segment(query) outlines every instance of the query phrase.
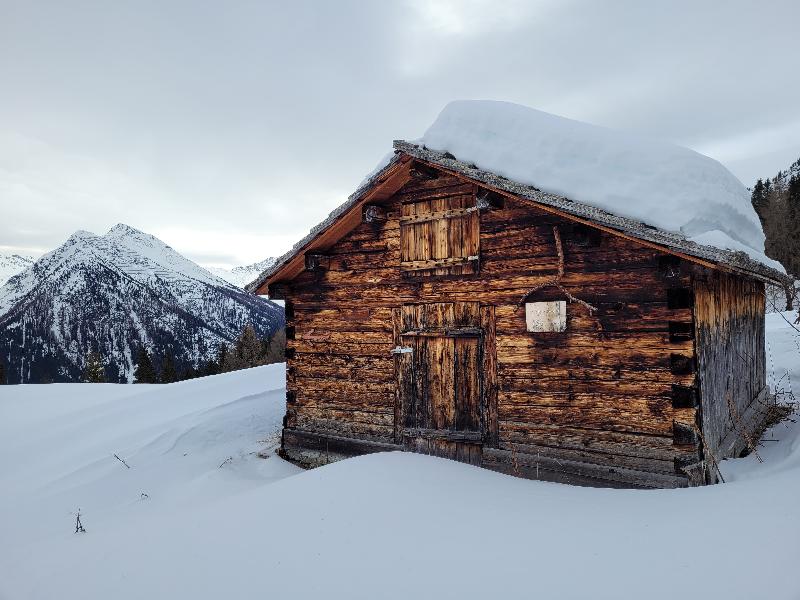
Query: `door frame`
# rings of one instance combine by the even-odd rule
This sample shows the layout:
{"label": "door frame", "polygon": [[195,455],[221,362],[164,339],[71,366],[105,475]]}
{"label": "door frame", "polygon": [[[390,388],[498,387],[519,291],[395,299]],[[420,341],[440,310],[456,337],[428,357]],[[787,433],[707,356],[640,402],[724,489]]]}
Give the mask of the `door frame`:
{"label": "door frame", "polygon": [[[457,328],[451,331],[455,334],[461,333],[480,338],[479,351],[479,410],[480,416],[478,438],[469,441],[480,442],[482,446],[497,448],[499,439],[497,401],[498,394],[497,375],[495,306],[481,304],[479,308],[480,326]],[[408,372],[413,373],[413,352],[404,347],[402,337],[410,331],[403,331],[403,306],[419,306],[425,304],[442,304],[439,302],[406,303],[392,309],[393,348],[395,376],[394,439],[396,444],[405,445],[404,438],[406,434],[417,430],[405,427],[405,397],[414,390],[414,380],[408,381],[404,374]],[[463,437],[459,432],[452,432],[452,436],[445,430],[426,430],[425,434],[444,439]],[[415,335],[426,335],[425,330],[416,330]],[[412,369],[405,367],[405,361],[411,361]],[[433,330],[430,335],[436,335]]]}

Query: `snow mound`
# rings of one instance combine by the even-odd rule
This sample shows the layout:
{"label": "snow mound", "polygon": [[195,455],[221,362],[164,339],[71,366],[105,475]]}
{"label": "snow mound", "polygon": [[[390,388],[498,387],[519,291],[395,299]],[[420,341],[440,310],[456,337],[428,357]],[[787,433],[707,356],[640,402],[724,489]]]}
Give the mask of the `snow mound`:
{"label": "snow mound", "polygon": [[[779,424],[759,451],[763,464],[754,456],[722,463],[726,484],[702,488],[655,490],[594,489],[523,480],[439,458],[405,453],[374,454],[303,472],[270,453],[265,461],[254,454],[274,448],[285,407],[284,370],[280,364],[168,385],[57,384],[0,387],[0,457],[0,513],[6,517],[0,547],[0,598],[19,600],[98,600],[258,598],[402,599],[415,598],[596,598],[607,599],[674,598],[676,585],[653,585],[670,577],[692,598],[791,600],[798,597],[800,458],[800,423]],[[771,377],[791,386],[800,366],[800,336],[790,325],[797,313],[767,316],[767,343]],[[76,508],[81,507],[86,534],[73,534]],[[128,469],[113,457],[114,452],[131,464]]]}
{"label": "snow mound", "polygon": [[764,235],[745,186],[719,162],[684,147],[568,119],[511,103],[492,101],[456,101],[448,104],[418,142],[433,150],[450,153],[458,159],[524,184],[606,210],[617,215],[641,221],[667,231],[679,232],[701,244],[713,231],[713,245],[732,250],[744,250],[756,260],[775,268],[783,269],[764,255]]}

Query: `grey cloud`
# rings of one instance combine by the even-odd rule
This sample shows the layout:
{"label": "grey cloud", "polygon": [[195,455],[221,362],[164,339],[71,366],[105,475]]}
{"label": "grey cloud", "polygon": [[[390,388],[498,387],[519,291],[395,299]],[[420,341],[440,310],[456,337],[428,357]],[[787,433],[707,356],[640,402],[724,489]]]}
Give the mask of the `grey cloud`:
{"label": "grey cloud", "polygon": [[[251,262],[282,251],[345,198],[397,138],[419,136],[447,101],[457,98],[491,98],[513,101],[598,124],[635,130],[698,148],[713,148],[725,154],[724,141],[797,122],[800,86],[786,71],[800,50],[794,29],[800,9],[795,2],[763,4],[752,2],[527,2],[503,4],[479,1],[433,0],[426,2],[239,2],[235,3],[161,2],[0,2],[0,208],[0,244],[51,248],[77,228],[101,231],[119,221],[175,237],[164,241],[196,257],[227,257],[233,262]],[[755,175],[769,175],[800,154],[800,142],[776,150],[754,142],[727,163],[748,186]],[[237,234],[248,242],[234,248]]]}

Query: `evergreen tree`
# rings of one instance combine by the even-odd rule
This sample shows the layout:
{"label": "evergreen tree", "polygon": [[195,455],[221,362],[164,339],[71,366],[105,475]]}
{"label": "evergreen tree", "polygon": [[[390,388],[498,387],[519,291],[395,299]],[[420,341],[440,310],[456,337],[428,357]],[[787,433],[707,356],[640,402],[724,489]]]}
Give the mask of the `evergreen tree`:
{"label": "evergreen tree", "polygon": [[190,365],[184,370],[179,379],[181,381],[197,378],[199,375],[198,371]]}
{"label": "evergreen tree", "polygon": [[763,180],[759,178],[753,188],[751,194],[751,202],[756,212],[760,219],[763,227],[765,221],[766,213],[768,209],[768,195]]}
{"label": "evergreen tree", "polygon": [[89,383],[104,383],[107,381],[105,373],[105,367],[98,352],[90,352],[86,360],[82,377],[83,381]]}
{"label": "evergreen tree", "polygon": [[255,367],[263,364],[263,359],[262,342],[258,337],[252,325],[248,324],[245,327],[236,343],[235,350],[245,368]]}
{"label": "evergreen tree", "polygon": [[223,373],[235,371],[247,368],[247,366],[242,359],[239,353],[238,353],[235,348],[226,353],[220,369],[220,373]]}
{"label": "evergreen tree", "polygon": [[3,385],[7,383],[7,379],[5,369],[4,363],[0,360],[0,385]]}
{"label": "evergreen tree", "polygon": [[280,328],[274,332],[272,336],[264,339],[263,352],[263,364],[270,364],[284,362],[285,360],[286,336],[286,332],[285,328]]}
{"label": "evergreen tree", "polygon": [[[779,171],[774,177],[757,181],[752,189],[751,202],[759,217],[766,237],[765,250],[767,256],[781,262],[789,274],[795,277],[800,276],[800,161],[796,161],[785,171]],[[786,288],[790,299],[793,292],[790,287]]]}
{"label": "evergreen tree", "polygon": [[137,365],[134,373],[135,383],[157,383],[158,377],[149,354],[144,348],[140,348],[137,358]]}
{"label": "evergreen tree", "polygon": [[247,324],[235,343],[234,348],[226,353],[222,366],[222,372],[228,372],[258,366],[264,363],[263,345],[251,324]]}
{"label": "evergreen tree", "polygon": [[209,376],[218,374],[220,372],[218,364],[216,360],[210,360],[203,365],[201,370],[202,376]]}
{"label": "evergreen tree", "polygon": [[216,363],[213,368],[214,372],[209,374],[216,374],[224,372],[226,360],[228,353],[228,346],[224,342],[219,345]]}
{"label": "evergreen tree", "polygon": [[167,353],[163,361],[160,379],[160,383],[172,383],[177,381],[177,373],[174,360],[171,354]]}

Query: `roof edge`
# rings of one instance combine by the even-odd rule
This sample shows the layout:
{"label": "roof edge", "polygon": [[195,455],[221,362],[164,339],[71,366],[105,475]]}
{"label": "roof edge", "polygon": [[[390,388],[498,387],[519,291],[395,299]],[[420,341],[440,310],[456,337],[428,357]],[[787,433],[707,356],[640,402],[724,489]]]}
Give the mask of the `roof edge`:
{"label": "roof edge", "polygon": [[602,209],[555,194],[542,191],[531,185],[519,183],[492,172],[480,169],[477,165],[465,163],[449,153],[432,150],[424,146],[397,139],[393,144],[395,150],[427,163],[450,171],[509,195],[532,201],[630,236],[663,247],[667,250],[724,266],[741,273],[764,281],[781,285],[791,282],[793,278],[750,257],[747,253],[700,244],[689,239],[681,233],[667,231],[639,221],[611,213]]}
{"label": "roof edge", "polygon": [[369,189],[386,175],[400,160],[400,152],[396,151],[393,157],[384,165],[378,168],[362,182],[353,194],[342,204],[329,213],[328,217],[311,229],[309,233],[299,241],[287,252],[279,257],[274,263],[251,282],[245,286],[245,290],[254,294],[265,282],[278,272],[307,245],[315,239],[324,231],[359,202]]}
{"label": "roof edge", "polygon": [[389,161],[365,179],[347,201],[332,211],[327,218],[316,226],[271,266],[245,287],[246,291],[254,293],[283,268],[308,245],[358,203],[373,186],[383,178],[400,160],[403,155],[449,171],[505,194],[534,202],[610,230],[660,247],[669,252],[680,254],[701,263],[712,263],[768,283],[783,285],[793,281],[791,277],[752,258],[744,252],[698,244],[680,233],[663,230],[639,221],[611,213],[602,209],[555,194],[544,192],[531,185],[523,184],[459,160],[450,153],[432,150],[422,145],[396,139],[393,143],[395,154]]}

